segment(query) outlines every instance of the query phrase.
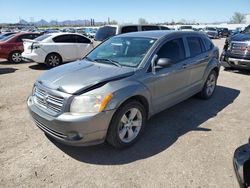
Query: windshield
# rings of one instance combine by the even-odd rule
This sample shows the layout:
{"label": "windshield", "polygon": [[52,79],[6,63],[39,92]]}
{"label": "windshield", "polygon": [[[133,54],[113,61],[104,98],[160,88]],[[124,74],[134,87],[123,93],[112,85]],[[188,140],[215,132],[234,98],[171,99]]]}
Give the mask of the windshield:
{"label": "windshield", "polygon": [[181,26],[181,29],[192,29],[192,26]]}
{"label": "windshield", "polygon": [[246,27],[244,31],[243,32],[243,33],[248,34],[250,34],[250,25],[247,27]]}
{"label": "windshield", "polygon": [[35,41],[42,41],[51,36],[52,35],[45,35],[47,34],[43,35],[39,37],[36,38]]}
{"label": "windshield", "polygon": [[98,29],[95,36],[95,40],[99,41],[103,41],[115,35],[116,33],[116,27],[105,26],[107,27],[102,27]]}
{"label": "windshield", "polygon": [[218,31],[214,28],[208,27],[207,30],[212,31]]}
{"label": "windshield", "polygon": [[148,51],[154,43],[155,43],[156,39],[137,37],[116,37],[108,40],[103,43],[94,49],[87,57],[87,59],[94,61],[103,60],[115,62],[122,66],[135,67],[137,67]]}

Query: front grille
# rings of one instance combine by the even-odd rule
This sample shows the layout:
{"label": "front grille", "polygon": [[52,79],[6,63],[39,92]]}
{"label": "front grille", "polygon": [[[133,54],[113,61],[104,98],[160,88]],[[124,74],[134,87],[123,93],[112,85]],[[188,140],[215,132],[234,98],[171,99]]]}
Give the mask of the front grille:
{"label": "front grille", "polygon": [[230,50],[232,54],[239,55],[250,55],[250,45],[248,43],[240,42],[232,42],[230,46]]}
{"label": "front grille", "polygon": [[67,136],[63,134],[53,130],[49,128],[42,123],[36,119],[34,119],[35,124],[42,130],[45,132],[49,133],[55,136],[60,138],[65,139]]}
{"label": "front grille", "polygon": [[41,108],[47,110],[49,112],[55,113],[57,114],[61,112],[63,107],[64,99],[63,97],[53,95],[44,90],[37,87],[35,87],[33,93],[34,91],[33,95],[35,96],[35,104],[36,104]]}

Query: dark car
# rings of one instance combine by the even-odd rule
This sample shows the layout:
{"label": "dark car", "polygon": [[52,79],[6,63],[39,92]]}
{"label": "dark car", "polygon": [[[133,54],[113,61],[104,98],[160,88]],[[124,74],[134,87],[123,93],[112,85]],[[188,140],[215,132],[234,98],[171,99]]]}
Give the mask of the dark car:
{"label": "dark car", "polygon": [[228,29],[229,28],[219,28],[217,29],[219,37],[229,37],[230,33]]}
{"label": "dark car", "polygon": [[250,137],[249,140],[248,144],[243,145],[236,149],[235,153],[234,154],[233,163],[236,174],[237,177],[241,188],[249,188],[250,186]]}
{"label": "dark car", "polygon": [[245,30],[240,33],[237,34],[230,37],[226,40],[222,54],[220,59],[222,64],[225,68],[245,69],[246,69],[250,70],[250,24]]}
{"label": "dark car", "polygon": [[84,59],[57,67],[50,70],[41,75],[35,83],[33,90],[27,101],[29,110],[37,126],[50,136],[65,144],[86,146],[104,142],[105,140],[114,147],[119,148],[130,146],[139,138],[146,124],[146,120],[155,114],[180,102],[196,94],[205,99],[211,98],[215,90],[220,66],[218,58],[218,48],[214,46],[210,39],[204,34],[198,32],[166,31],[147,31],[145,32],[136,32],[123,34],[110,38],[91,51]]}
{"label": "dark car", "polygon": [[38,33],[26,33],[22,32],[16,34],[10,35],[6,37],[0,41],[0,58],[7,59],[11,62],[14,63],[18,63],[22,61],[21,53],[24,51],[23,44],[23,39],[34,39],[42,34]]}

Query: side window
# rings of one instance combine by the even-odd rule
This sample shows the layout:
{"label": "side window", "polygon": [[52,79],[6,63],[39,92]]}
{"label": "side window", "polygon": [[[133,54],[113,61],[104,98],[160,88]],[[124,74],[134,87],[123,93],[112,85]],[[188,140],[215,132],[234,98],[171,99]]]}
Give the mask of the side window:
{"label": "side window", "polygon": [[126,33],[133,32],[137,32],[138,30],[137,26],[126,26],[121,29],[121,33]]}
{"label": "side window", "polygon": [[203,38],[204,44],[207,52],[208,51],[212,49],[213,49],[214,45],[213,44],[210,40],[211,39],[205,38]]}
{"label": "side window", "polygon": [[164,26],[160,26],[160,29],[163,30],[171,30],[169,28]]}
{"label": "side window", "polygon": [[27,34],[19,36],[16,40],[16,42],[24,42],[21,40],[26,39],[32,39],[30,34]]}
{"label": "side window", "polygon": [[158,58],[168,58],[174,63],[176,63],[184,59],[185,59],[185,50],[182,38],[177,38],[179,39],[174,39],[170,41],[169,41],[161,47],[157,54],[158,56]]}
{"label": "side window", "polygon": [[202,53],[202,48],[201,39],[198,37],[187,37],[188,47],[189,45],[190,53],[191,57],[193,57],[198,55]]}
{"label": "side window", "polygon": [[54,38],[53,37],[53,41],[57,43],[75,43],[76,41],[75,36],[73,35],[60,35],[62,36],[58,36]]}
{"label": "side window", "polygon": [[142,26],[142,31],[146,31],[155,30],[159,30],[159,27],[157,26]]}
{"label": "side window", "polygon": [[77,43],[88,43],[88,44],[92,42],[87,38],[82,36],[76,35],[76,39]]}

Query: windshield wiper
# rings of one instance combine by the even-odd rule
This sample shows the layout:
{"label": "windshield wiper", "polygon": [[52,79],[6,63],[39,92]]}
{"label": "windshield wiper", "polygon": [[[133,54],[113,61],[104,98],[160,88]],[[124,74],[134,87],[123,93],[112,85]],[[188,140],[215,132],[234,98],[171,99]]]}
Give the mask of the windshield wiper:
{"label": "windshield wiper", "polygon": [[94,61],[98,62],[111,64],[117,66],[118,67],[122,67],[122,65],[118,64],[120,63],[114,60],[102,58],[97,58],[99,59],[94,59]]}

